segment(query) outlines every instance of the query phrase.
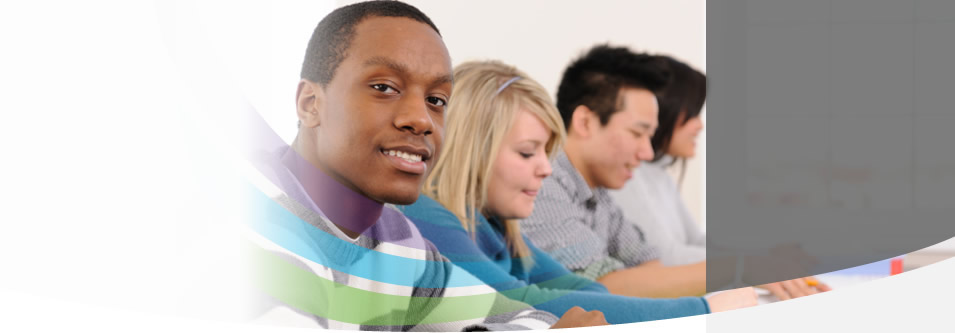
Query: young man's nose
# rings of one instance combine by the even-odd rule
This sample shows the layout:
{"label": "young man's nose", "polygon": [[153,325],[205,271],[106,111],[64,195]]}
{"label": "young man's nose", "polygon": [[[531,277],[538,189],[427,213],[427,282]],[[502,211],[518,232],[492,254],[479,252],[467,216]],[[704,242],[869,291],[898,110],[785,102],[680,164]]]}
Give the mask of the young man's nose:
{"label": "young man's nose", "polygon": [[435,122],[427,106],[423,97],[421,98],[409,98],[399,104],[399,108],[395,117],[395,126],[403,130],[407,130],[417,135],[430,135],[435,129]]}

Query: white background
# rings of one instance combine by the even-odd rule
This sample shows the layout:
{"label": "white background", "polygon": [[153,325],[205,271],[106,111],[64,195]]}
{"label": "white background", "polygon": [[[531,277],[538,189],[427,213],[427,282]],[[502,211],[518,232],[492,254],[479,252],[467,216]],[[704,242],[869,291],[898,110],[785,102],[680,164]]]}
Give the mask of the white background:
{"label": "white background", "polygon": [[[213,278],[225,285],[232,281],[220,271],[233,251],[220,227],[235,219],[228,204],[237,202],[209,174],[230,174],[235,166],[228,164],[230,145],[217,135],[230,120],[222,112],[207,112],[216,105],[233,105],[237,101],[211,98],[246,97],[258,110],[281,110],[291,103],[295,80],[276,70],[288,63],[296,74],[307,35],[331,3],[311,3],[300,11],[298,5],[211,3],[199,4],[139,1],[39,2],[0,4],[0,92],[0,147],[3,151],[0,245],[0,325],[4,331],[145,330],[258,330],[178,317],[184,302],[208,292],[224,304],[227,296],[195,287],[196,281]],[[949,299],[955,295],[955,261],[950,260],[901,275],[822,295],[723,314],[604,328],[600,331],[702,331],[707,324],[711,332],[744,331],[848,331],[951,330]],[[421,5],[443,30],[456,63],[463,61],[466,47],[479,44],[487,36],[469,36],[462,42],[450,42],[459,33],[448,20],[451,13],[475,21],[494,12],[514,16],[509,20],[482,20],[488,34],[540,27],[558,5],[577,6],[561,13],[592,17],[633,39],[603,38],[640,48],[644,36],[649,50],[667,50],[650,42],[668,38],[652,37],[662,29],[635,29],[644,21],[658,19],[663,13],[617,9],[609,14],[610,5],[541,2],[513,5],[481,2],[482,7],[453,12],[433,2]],[[591,44],[590,36],[578,38],[570,33],[590,23],[573,21],[549,28],[560,38],[540,36],[497,48],[475,46],[476,52],[516,64],[552,89],[565,61]],[[209,36],[228,36],[205,45],[191,44],[187,37],[170,41],[170,23],[187,33],[205,29]],[[209,68],[192,67],[180,59],[229,50],[238,44],[239,51],[214,57],[222,62]],[[702,54],[672,48],[673,53],[702,68]],[[517,48],[560,45],[556,52],[536,54]],[[269,121],[295,126],[291,109]],[[286,40],[275,40],[275,31],[290,31]],[[693,8],[685,9],[700,21],[702,9]],[[589,8],[604,8],[602,14],[590,14]],[[283,52],[287,41],[295,54]]]}

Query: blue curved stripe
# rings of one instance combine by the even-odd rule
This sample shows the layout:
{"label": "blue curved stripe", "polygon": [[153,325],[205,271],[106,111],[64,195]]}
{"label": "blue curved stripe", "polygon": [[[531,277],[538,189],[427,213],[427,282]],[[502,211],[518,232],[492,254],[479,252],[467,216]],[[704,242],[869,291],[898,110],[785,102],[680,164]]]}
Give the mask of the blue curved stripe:
{"label": "blue curved stripe", "polygon": [[[461,268],[446,262],[413,259],[384,253],[365,248],[341,239],[309,224],[280,205],[253,186],[248,186],[251,208],[247,223],[254,231],[274,243],[304,258],[334,270],[370,280],[397,285],[424,288],[467,287],[486,284]],[[388,274],[392,272],[415,270],[423,271],[429,265],[444,265],[452,270],[448,279],[423,279],[428,282],[411,280],[412,274]],[[319,243],[326,247],[358,252],[360,259],[352,263],[345,264],[337,263],[323,255]]]}

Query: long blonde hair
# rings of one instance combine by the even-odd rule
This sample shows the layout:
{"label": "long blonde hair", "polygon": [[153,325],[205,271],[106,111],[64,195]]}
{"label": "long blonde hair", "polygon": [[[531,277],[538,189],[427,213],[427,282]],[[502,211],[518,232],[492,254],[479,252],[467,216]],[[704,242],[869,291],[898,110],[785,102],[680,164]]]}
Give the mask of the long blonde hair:
{"label": "long blonde hair", "polygon": [[[495,61],[466,62],[455,67],[452,97],[445,115],[445,136],[442,150],[433,170],[424,185],[423,192],[440,203],[458,217],[466,230],[474,237],[477,213],[482,213],[487,201],[488,181],[491,176],[494,162],[504,138],[521,110],[527,110],[539,118],[551,130],[551,136],[544,148],[551,158],[565,138],[565,129],[560,116],[552,100],[541,85],[514,67]],[[530,258],[530,251],[523,240],[517,219],[504,221],[506,239],[512,255],[516,257]]]}

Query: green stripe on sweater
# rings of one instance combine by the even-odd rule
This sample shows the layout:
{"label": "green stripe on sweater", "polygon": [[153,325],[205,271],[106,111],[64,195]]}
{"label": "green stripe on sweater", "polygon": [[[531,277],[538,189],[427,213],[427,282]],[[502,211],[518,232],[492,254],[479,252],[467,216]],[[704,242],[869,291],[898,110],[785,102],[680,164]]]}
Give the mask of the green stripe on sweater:
{"label": "green stripe on sweater", "polygon": [[[250,250],[248,254],[252,264],[256,287],[267,294],[292,307],[325,318],[341,322],[377,326],[396,326],[440,323],[464,320],[476,319],[528,309],[526,304],[512,301],[497,293],[439,298],[402,296],[377,293],[348,286],[325,279],[301,268],[257,246],[249,244]],[[415,313],[409,314],[408,309],[431,309],[430,313]]]}

